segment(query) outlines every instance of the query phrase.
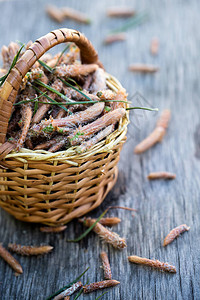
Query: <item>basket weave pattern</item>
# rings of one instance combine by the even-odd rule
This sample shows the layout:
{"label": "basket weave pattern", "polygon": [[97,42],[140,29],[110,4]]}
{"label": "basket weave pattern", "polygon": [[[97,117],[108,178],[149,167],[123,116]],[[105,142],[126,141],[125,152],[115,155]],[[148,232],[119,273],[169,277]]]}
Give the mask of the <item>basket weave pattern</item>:
{"label": "basket weave pattern", "polygon": [[[105,140],[98,143],[84,154],[77,154],[76,147],[54,153],[42,150],[33,151],[24,148],[19,152],[12,151],[13,145],[9,143],[5,143],[8,121],[10,117],[13,103],[17,94],[22,79],[35,62],[48,50],[59,43],[66,42],[75,42],[80,49],[82,63],[96,63],[100,65],[97,53],[90,42],[80,33],[74,30],[66,29],[56,30],[37,40],[23,55],[12,70],[4,84],[0,97],[0,143],[2,143],[0,150],[0,159],[7,168],[0,168],[0,206],[18,219],[27,222],[36,222],[51,225],[65,224],[74,218],[79,217],[91,210],[100,205],[103,200],[115,183],[117,178],[117,164],[122,146],[125,141],[128,121],[128,116],[120,120],[118,129],[110,135]],[[120,89],[120,83],[111,76],[108,75],[107,83],[114,90]]]}

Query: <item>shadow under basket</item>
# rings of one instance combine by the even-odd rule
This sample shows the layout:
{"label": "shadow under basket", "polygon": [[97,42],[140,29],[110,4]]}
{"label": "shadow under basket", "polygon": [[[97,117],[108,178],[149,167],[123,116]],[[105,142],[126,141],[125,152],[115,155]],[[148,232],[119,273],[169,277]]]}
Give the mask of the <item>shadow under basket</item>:
{"label": "shadow under basket", "polygon": [[[76,147],[71,147],[66,150],[53,153],[42,150],[31,150],[23,148],[18,152],[13,151],[8,151],[10,144],[5,141],[9,117],[22,79],[32,66],[44,53],[57,44],[65,42],[74,42],[80,49],[82,63],[96,63],[100,65],[97,53],[88,39],[78,31],[69,29],[60,29],[51,32],[37,40],[22,56],[11,71],[4,84],[0,96],[0,141],[1,145],[0,164],[0,206],[9,213],[21,221],[46,224],[52,226],[64,224],[75,218],[80,217],[100,205],[108,193],[112,188],[116,182],[118,173],[117,165],[121,149],[126,139],[127,126],[129,122],[128,113],[119,121],[118,128],[104,139],[90,149],[83,153],[79,154]],[[107,73],[107,86],[115,92],[122,87],[118,80]]]}

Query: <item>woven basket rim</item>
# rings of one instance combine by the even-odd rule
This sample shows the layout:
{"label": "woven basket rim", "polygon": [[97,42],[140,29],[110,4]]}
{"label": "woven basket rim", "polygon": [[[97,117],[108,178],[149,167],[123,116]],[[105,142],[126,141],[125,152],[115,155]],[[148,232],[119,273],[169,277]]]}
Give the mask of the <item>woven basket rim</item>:
{"label": "woven basket rim", "polygon": [[[26,163],[29,161],[47,161],[51,162],[58,161],[62,163],[66,162],[67,163],[76,166],[78,165],[77,159],[78,160],[88,159],[91,156],[99,153],[106,152],[111,152],[113,147],[119,143],[125,138],[127,131],[127,126],[129,123],[129,114],[127,110],[125,115],[119,122],[119,126],[114,132],[107,136],[104,140],[99,142],[92,147],[88,150],[82,153],[78,153],[79,145],[71,147],[66,150],[60,151],[54,153],[44,150],[31,150],[26,148],[22,148],[19,152],[13,151],[7,155],[4,159],[14,159],[21,162]],[[113,76],[106,72],[106,82],[109,88],[116,92],[122,87],[121,83]]]}

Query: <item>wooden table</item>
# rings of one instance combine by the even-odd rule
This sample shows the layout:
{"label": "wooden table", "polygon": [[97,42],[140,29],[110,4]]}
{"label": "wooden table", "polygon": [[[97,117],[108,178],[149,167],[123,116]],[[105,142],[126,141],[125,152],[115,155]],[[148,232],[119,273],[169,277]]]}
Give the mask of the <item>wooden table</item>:
{"label": "wooden table", "polygon": [[[53,29],[60,27],[74,28],[83,32],[94,44],[107,71],[116,76],[126,88],[134,105],[158,107],[161,111],[165,108],[170,108],[172,112],[172,119],[164,141],[142,155],[134,155],[133,150],[136,144],[144,138],[154,127],[159,114],[149,112],[135,111],[130,113],[131,123],[129,127],[128,140],[122,152],[119,168],[119,176],[117,184],[101,206],[90,215],[96,217],[109,205],[121,205],[139,209],[133,218],[131,211],[113,210],[107,215],[120,217],[122,221],[114,230],[127,239],[127,249],[120,252],[104,244],[95,234],[91,233],[79,243],[68,243],[67,239],[77,236],[84,231],[83,227],[75,221],[70,223],[66,231],[59,234],[47,234],[39,232],[39,225],[26,224],[16,220],[0,209],[0,239],[5,247],[10,242],[25,244],[49,244],[55,247],[52,253],[41,257],[17,257],[24,269],[24,274],[16,277],[10,267],[0,258],[0,299],[19,300],[44,299],[52,293],[75,278],[89,266],[89,270],[83,278],[83,282],[92,282],[102,280],[103,276],[99,255],[102,249],[108,252],[114,278],[122,283],[109,291],[101,299],[200,299],[200,222],[199,218],[200,214],[200,113],[199,106],[200,88],[199,79],[200,75],[199,54],[200,45],[199,12],[200,8],[198,0],[184,1],[143,1],[135,2],[134,8],[139,11],[146,11],[150,17],[143,25],[127,30],[127,41],[105,46],[102,42],[106,34],[111,30],[121,25],[126,21],[110,19],[105,16],[109,1],[71,0],[67,1],[67,5],[85,11],[93,21],[91,25],[78,25],[72,21],[66,21],[59,25],[48,18],[44,12],[45,4],[55,1],[37,0],[15,0],[11,1],[0,1],[0,45],[7,44],[14,39],[26,42],[30,39],[34,40]],[[127,260],[127,256],[132,254],[166,261],[176,266],[177,270],[176,275],[160,272],[146,267],[130,264]],[[192,227],[190,231],[165,248],[162,245],[163,239],[172,228],[184,223]],[[160,71],[153,75],[145,75],[130,73],[128,69],[129,64],[138,62],[159,65]],[[150,171],[169,170],[177,174],[177,179],[173,181],[159,181],[149,182],[146,177]],[[159,56],[152,57],[149,50],[151,40],[154,36],[158,37],[160,45]],[[80,299],[94,299],[104,292],[99,291],[95,293],[80,297]],[[132,5],[131,1],[120,1],[110,0],[109,7],[115,4]],[[66,1],[60,0],[55,2],[60,6],[66,5]]]}

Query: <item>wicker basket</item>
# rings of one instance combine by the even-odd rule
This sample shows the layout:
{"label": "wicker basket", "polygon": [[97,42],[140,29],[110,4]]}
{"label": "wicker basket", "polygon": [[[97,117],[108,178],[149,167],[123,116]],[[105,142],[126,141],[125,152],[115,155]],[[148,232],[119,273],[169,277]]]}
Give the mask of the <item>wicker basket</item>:
{"label": "wicker basket", "polygon": [[[83,35],[77,31],[69,29],[60,29],[51,32],[37,40],[23,55],[11,71],[4,84],[0,96],[0,167],[0,206],[16,218],[23,221],[30,222],[42,223],[53,226],[54,225],[65,224],[73,219],[81,216],[99,206],[116,181],[117,177],[117,164],[122,146],[126,139],[126,135],[128,120],[128,113],[124,118],[120,120],[118,128],[104,140],[98,143],[85,153],[78,154],[75,147],[54,153],[42,150],[31,150],[23,148],[19,152],[15,152],[13,145],[5,141],[8,123],[11,113],[12,106],[15,99],[23,77],[38,59],[47,51],[55,45],[65,42],[74,42],[80,49],[82,62],[87,64],[94,63],[100,64],[97,53],[88,39]],[[107,85],[112,89],[116,91],[121,87],[120,83],[114,78],[107,74]]]}

